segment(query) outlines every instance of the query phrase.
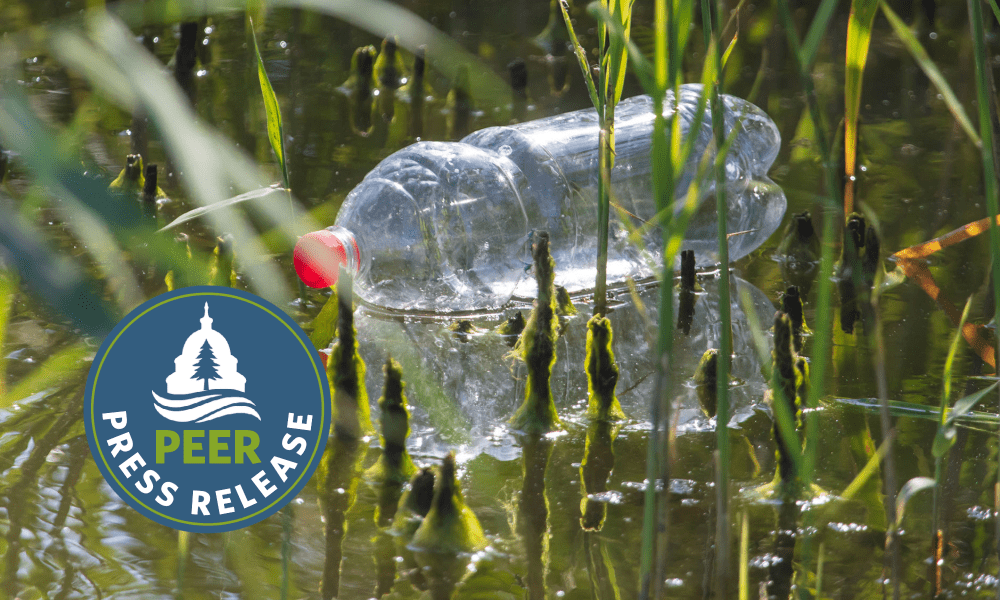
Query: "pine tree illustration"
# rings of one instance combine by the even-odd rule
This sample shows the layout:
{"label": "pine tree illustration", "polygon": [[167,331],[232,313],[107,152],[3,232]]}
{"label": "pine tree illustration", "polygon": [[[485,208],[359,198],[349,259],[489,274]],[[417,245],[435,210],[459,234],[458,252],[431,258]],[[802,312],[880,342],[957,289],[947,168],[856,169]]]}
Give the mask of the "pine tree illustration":
{"label": "pine tree illustration", "polygon": [[214,380],[221,379],[218,371],[214,354],[207,339],[202,346],[199,353],[196,365],[195,379],[201,379],[205,381],[205,391],[209,390],[209,380]]}

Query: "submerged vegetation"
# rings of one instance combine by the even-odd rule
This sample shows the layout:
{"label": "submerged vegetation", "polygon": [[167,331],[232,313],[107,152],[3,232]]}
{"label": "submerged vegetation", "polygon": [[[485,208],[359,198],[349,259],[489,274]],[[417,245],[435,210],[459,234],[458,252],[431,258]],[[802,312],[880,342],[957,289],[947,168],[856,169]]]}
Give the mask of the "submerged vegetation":
{"label": "submerged vegetation", "polygon": [[[756,585],[769,597],[996,596],[998,571],[996,309],[1000,299],[995,67],[997,4],[992,0],[902,7],[872,0],[748,3],[632,1],[510,3],[518,18],[460,3],[420,3],[420,16],[389,2],[167,0],[107,3],[9,0],[0,11],[0,595],[23,598],[150,594],[179,597],[456,598],[748,598]],[[80,425],[82,391],[93,348],[128,310],[162,291],[205,284],[252,289],[310,325],[310,339],[325,356],[333,395],[333,427],[313,484],[280,513],[239,534],[192,536],[145,522],[103,489]],[[355,304],[350,275],[342,273],[336,290],[307,291],[293,280],[289,256],[297,236],[330,224],[345,195],[381,158],[414,140],[457,139],[475,130],[589,106],[597,111],[598,246],[594,294],[571,295],[559,285],[547,234],[531,230],[531,258],[538,294],[490,315],[389,315]],[[718,210],[717,253],[728,264],[727,209],[721,92],[749,98],[773,117],[784,139],[773,177],[790,199],[783,232],[733,267],[699,272],[680,242],[701,201]],[[658,216],[640,223],[616,200],[614,114],[618,99],[644,91],[654,100],[652,160]],[[661,230],[664,260],[656,282],[630,282],[629,291],[606,287],[608,247],[647,227]],[[674,125],[669,93],[690,80],[704,84],[697,127],[711,128],[718,157],[698,156]],[[689,190],[674,188],[694,168]]]}

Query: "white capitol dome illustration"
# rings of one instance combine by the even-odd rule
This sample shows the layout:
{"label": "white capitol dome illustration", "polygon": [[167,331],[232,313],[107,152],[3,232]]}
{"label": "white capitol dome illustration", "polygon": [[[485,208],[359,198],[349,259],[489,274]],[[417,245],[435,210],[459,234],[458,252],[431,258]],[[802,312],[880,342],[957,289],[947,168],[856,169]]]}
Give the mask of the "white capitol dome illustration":
{"label": "white capitol dome illustration", "polygon": [[[167,394],[182,395],[218,389],[245,392],[246,378],[237,371],[237,360],[232,354],[227,340],[218,332],[212,329],[213,320],[209,315],[209,307],[206,301],[204,308],[204,316],[200,319],[201,327],[187,338],[181,354],[174,359],[175,371],[166,378]],[[216,378],[205,379],[197,378],[196,371],[200,353],[206,342],[211,349],[211,353],[214,360]]]}

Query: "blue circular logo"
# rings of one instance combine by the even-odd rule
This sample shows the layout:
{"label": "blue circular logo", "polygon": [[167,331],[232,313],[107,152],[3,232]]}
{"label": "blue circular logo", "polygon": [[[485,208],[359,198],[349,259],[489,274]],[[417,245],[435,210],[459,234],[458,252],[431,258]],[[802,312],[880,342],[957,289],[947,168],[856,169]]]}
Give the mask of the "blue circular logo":
{"label": "blue circular logo", "polygon": [[299,326],[277,307],[250,293],[226,288],[197,285],[160,295],[132,311],[106,338],[94,360],[87,382],[84,420],[91,451],[107,482],[124,501],[154,521],[180,530],[206,532],[229,531],[248,526],[278,511],[304,487],[321,459],[329,429],[330,388],[319,354]]}

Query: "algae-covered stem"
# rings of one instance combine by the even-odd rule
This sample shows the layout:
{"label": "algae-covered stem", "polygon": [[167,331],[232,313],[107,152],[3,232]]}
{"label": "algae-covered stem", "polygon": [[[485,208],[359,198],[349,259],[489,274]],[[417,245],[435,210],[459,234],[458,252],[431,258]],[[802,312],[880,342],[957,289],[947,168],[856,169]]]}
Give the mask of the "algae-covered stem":
{"label": "algae-covered stem", "polygon": [[558,336],[558,320],[556,316],[556,296],[554,286],[554,275],[555,263],[548,250],[549,237],[547,232],[536,232],[533,254],[538,296],[522,335],[521,352],[528,371],[524,402],[511,419],[511,428],[529,434],[542,434],[550,432],[561,426],[554,403],[550,385],[551,370],[556,360],[555,344]]}
{"label": "algae-covered stem", "polygon": [[353,318],[353,295],[351,274],[341,266],[336,292],[339,304],[338,313],[338,341],[334,346],[328,361],[327,373],[334,396],[332,420],[334,433],[337,438],[351,440],[375,433],[371,421],[367,392],[364,384],[366,367],[358,351],[358,344]]}

